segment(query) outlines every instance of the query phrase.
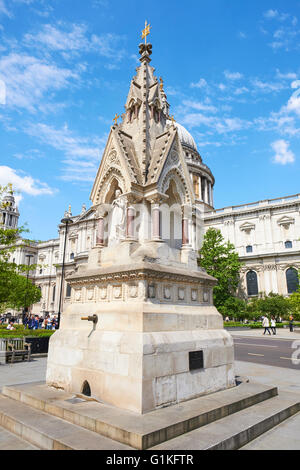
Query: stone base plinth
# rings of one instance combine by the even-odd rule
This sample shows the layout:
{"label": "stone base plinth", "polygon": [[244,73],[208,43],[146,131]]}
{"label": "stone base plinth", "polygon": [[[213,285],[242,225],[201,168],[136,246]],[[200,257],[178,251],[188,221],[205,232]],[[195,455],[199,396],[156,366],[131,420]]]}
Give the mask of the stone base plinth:
{"label": "stone base plinth", "polygon": [[[85,393],[105,403],[140,414],[235,386],[233,341],[229,333],[223,329],[223,318],[212,304],[212,290],[215,280],[203,272],[158,265],[154,263],[142,263],[134,265],[104,268],[75,275],[68,279],[72,287],[71,303],[62,316],[60,329],[50,339],[46,383],[74,393]],[[94,324],[81,318],[96,315],[99,321]]]}

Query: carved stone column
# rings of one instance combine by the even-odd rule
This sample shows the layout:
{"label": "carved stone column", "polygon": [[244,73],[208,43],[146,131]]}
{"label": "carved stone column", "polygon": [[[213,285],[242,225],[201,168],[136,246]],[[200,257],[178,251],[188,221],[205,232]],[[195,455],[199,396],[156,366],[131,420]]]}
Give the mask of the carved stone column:
{"label": "carved stone column", "polygon": [[133,240],[135,239],[135,208],[134,208],[131,203],[127,208],[126,227],[126,239]]}
{"label": "carved stone column", "polygon": [[200,174],[198,177],[199,191],[199,199],[202,200],[202,182]]}
{"label": "carved stone column", "polygon": [[184,205],[182,208],[182,246],[189,246],[189,220],[187,208]]}
{"label": "carved stone column", "polygon": [[161,218],[160,205],[158,201],[156,201],[152,203],[151,221],[152,229],[152,240],[155,241],[161,241]]}
{"label": "carved stone column", "polygon": [[97,230],[96,242],[97,246],[103,247],[104,245],[104,217],[102,216],[101,215],[98,221]]}

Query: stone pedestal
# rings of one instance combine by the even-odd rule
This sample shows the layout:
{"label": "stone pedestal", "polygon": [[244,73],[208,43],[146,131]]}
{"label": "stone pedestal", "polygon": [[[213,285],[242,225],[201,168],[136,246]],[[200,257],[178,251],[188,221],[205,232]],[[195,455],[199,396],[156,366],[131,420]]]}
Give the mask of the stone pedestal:
{"label": "stone pedestal", "polygon": [[[204,272],[160,265],[154,262],[138,262],[125,265],[115,266],[79,273],[68,279],[72,286],[71,304],[62,316],[61,329],[52,336],[49,349],[47,373],[47,383],[73,393],[83,393],[87,383],[92,397],[106,403],[135,412],[142,413],[234,386],[233,343],[230,334],[223,329],[223,319],[212,304],[212,289],[215,281]],[[98,324],[80,320],[83,316],[98,315]]]}

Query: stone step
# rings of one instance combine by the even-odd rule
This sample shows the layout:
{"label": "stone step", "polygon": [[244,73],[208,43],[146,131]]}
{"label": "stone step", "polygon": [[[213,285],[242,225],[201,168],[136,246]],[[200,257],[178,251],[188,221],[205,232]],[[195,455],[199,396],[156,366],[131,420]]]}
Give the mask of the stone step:
{"label": "stone step", "polygon": [[40,449],[47,450],[132,450],[132,448],[108,438],[70,423],[24,404],[7,397],[0,395],[0,426],[14,435]]}
{"label": "stone step", "polygon": [[166,443],[152,447],[151,450],[175,450],[179,449],[192,450],[235,450],[239,449],[280,423],[294,415],[300,411],[300,406],[299,395],[293,394],[289,392],[284,393],[268,400],[257,404],[248,409],[241,410],[233,415],[223,418],[202,428],[195,430],[171,440]]}
{"label": "stone step", "polygon": [[270,450],[274,449],[279,450],[300,450],[300,411],[297,414],[287,419],[286,420],[270,430],[242,447],[240,450]]}
{"label": "stone step", "polygon": [[33,445],[13,434],[6,430],[2,428],[0,428],[0,451],[3,450],[39,450],[39,448]]}
{"label": "stone step", "polygon": [[278,392],[276,387],[259,384],[242,383],[234,388],[204,396],[142,415],[131,412],[91,400],[87,397],[77,397],[69,393],[48,386],[44,383],[4,386],[2,393],[6,396],[27,405],[90,431],[98,433],[108,438],[137,449],[146,449],[223,418],[239,411],[276,396]]}

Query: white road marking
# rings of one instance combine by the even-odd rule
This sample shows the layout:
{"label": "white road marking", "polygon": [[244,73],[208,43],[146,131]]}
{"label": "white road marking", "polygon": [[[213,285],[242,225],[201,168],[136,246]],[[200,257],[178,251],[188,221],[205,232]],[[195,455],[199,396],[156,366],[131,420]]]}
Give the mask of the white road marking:
{"label": "white road marking", "polygon": [[265,356],[262,354],[248,353],[248,355],[259,356]]}
{"label": "white road marking", "polygon": [[256,346],[260,347],[273,348],[278,348],[278,346],[264,345],[249,343],[243,343],[236,342],[233,344],[245,345]]}

